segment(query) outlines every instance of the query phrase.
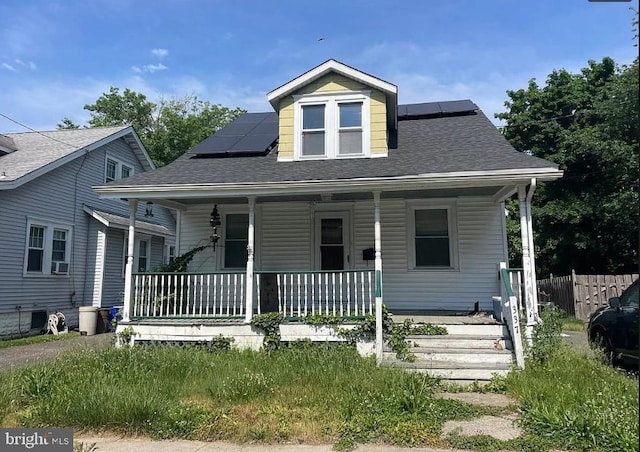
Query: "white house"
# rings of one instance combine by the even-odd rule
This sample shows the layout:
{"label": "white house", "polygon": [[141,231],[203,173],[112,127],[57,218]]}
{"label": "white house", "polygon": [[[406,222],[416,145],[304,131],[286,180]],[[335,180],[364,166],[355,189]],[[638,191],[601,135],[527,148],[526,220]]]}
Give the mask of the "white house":
{"label": "white house", "polygon": [[[96,187],[102,198],[127,198],[132,210],[148,201],[177,209],[177,252],[182,253],[205,243],[211,246],[196,255],[187,273],[167,275],[131,274],[131,290],[125,293],[127,321],[140,332],[139,338],[204,337],[202,325],[221,319],[247,321],[256,313],[279,309],[289,320],[319,313],[343,316],[361,316],[374,312],[376,293],[392,313],[455,313],[493,309],[492,298],[503,291],[497,268],[508,261],[504,200],[519,192],[523,226],[523,265],[528,305],[535,302],[535,277],[532,263],[530,199],[536,183],[561,178],[562,172],[553,163],[515,151],[479,108],[469,100],[398,105],[398,86],[331,59],[270,92],[267,96],[274,112],[245,114],[166,167]],[[170,320],[180,321],[181,329],[171,331]]]}

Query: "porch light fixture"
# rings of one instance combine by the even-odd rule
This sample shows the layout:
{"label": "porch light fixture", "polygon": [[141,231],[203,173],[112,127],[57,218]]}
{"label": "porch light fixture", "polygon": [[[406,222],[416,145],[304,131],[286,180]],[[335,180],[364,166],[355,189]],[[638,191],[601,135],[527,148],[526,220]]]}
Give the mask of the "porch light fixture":
{"label": "porch light fixture", "polygon": [[215,252],[215,248],[218,241],[219,241],[220,237],[217,232],[217,227],[221,225],[221,219],[217,209],[217,203],[213,209],[210,215],[209,224],[213,229],[213,233],[210,237],[212,244],[214,253]]}
{"label": "porch light fixture", "polygon": [[153,211],[153,202],[150,202],[150,201],[146,203],[145,215],[143,216],[148,217],[152,217],[154,216]]}

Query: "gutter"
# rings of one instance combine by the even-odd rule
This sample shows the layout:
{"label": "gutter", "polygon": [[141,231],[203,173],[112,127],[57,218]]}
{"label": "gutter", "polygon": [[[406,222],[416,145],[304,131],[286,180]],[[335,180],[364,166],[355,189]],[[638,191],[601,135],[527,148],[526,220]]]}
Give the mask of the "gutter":
{"label": "gutter", "polygon": [[471,172],[437,173],[407,176],[349,179],[340,179],[316,181],[290,181],[257,183],[197,184],[133,185],[108,185],[94,186],[93,189],[103,198],[139,198],[143,196],[149,199],[178,198],[226,197],[272,195],[284,194],[289,195],[296,195],[326,193],[349,193],[355,191],[399,191],[415,189],[458,188],[515,184],[522,184],[536,178],[543,180],[553,180],[562,177],[563,172],[555,168],[543,168],[535,170],[504,170],[497,172]]}

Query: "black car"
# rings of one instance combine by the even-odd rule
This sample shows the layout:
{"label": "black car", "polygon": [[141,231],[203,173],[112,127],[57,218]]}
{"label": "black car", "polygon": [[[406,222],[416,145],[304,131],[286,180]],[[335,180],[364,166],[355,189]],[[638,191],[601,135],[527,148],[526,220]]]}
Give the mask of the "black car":
{"label": "black car", "polygon": [[640,280],[636,280],[633,284],[624,291],[620,297],[614,297],[608,300],[608,306],[600,308],[591,315],[587,329],[587,333],[590,344],[595,348],[600,348],[604,353],[607,360],[612,363],[618,362],[632,365],[637,367],[639,356],[639,314]]}

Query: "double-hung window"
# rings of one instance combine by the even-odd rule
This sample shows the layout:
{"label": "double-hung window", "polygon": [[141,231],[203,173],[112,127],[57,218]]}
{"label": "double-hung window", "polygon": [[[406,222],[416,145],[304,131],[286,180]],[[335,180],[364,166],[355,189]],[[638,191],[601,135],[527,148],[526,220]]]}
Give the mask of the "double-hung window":
{"label": "double-hung window", "polygon": [[110,182],[112,181],[126,178],[132,175],[134,172],[133,166],[112,157],[107,156],[105,166],[105,182]]}
{"label": "double-hung window", "polygon": [[36,220],[28,220],[27,231],[27,241],[24,271],[25,275],[65,275],[69,273],[71,238],[71,227],[46,221]]}
{"label": "double-hung window", "polygon": [[455,209],[453,205],[439,205],[427,206],[417,205],[410,208],[408,222],[409,227],[410,267],[414,269],[453,269],[457,266],[456,251],[456,244]]}
{"label": "double-hung window", "polygon": [[248,214],[241,213],[233,214],[226,214],[225,219],[224,256],[224,268],[241,268],[245,267],[247,263],[248,227],[249,221]]}
{"label": "double-hung window", "polygon": [[350,92],[346,93],[315,94],[295,96],[294,130],[294,159],[324,159],[352,157],[365,157],[370,156],[370,101],[368,92]]}
{"label": "double-hung window", "polygon": [[321,156],[325,155],[326,144],[325,135],[325,114],[326,106],[323,104],[319,105],[306,105],[302,107],[302,156]]}
{"label": "double-hung window", "polygon": [[346,102],[338,104],[339,113],[338,136],[338,155],[361,154],[363,153],[362,105],[363,106],[362,102]]}

